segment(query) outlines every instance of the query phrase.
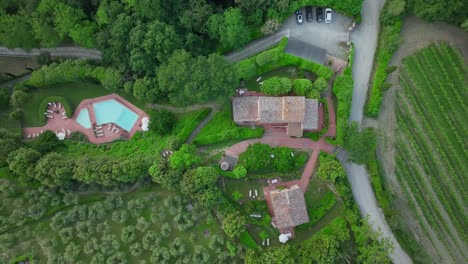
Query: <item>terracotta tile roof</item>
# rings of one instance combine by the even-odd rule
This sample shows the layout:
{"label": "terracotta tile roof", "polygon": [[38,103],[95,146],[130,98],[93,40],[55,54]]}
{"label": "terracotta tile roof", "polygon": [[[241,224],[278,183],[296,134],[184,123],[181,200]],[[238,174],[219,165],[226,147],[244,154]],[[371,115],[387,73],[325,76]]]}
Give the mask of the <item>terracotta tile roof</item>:
{"label": "terracotta tile roof", "polygon": [[275,220],[276,225],[278,229],[282,229],[297,226],[301,224],[309,222],[309,219],[303,193],[300,187],[296,184],[288,188],[281,190],[272,190],[270,193]]}
{"label": "terracotta tile roof", "polygon": [[305,97],[301,96],[286,96],[282,98],[282,102],[283,122],[303,122],[304,118],[305,106]]}
{"label": "terracotta tile roof", "polygon": [[258,121],[259,117],[258,110],[258,96],[244,96],[240,97],[233,97],[233,118],[235,122],[254,122]]}
{"label": "terracotta tile roof", "polygon": [[283,123],[282,116],[282,98],[280,97],[274,97],[261,96],[259,99],[258,103],[260,123]]}
{"label": "terracotta tile roof", "polygon": [[303,125],[303,129],[306,130],[314,130],[318,129],[319,117],[319,113],[318,115],[319,109],[319,105],[318,100],[314,99],[306,99],[305,102],[305,112]]}
{"label": "terracotta tile roof", "polygon": [[287,135],[291,137],[301,137],[303,136],[303,132],[302,125],[300,122],[289,122],[287,128]]}

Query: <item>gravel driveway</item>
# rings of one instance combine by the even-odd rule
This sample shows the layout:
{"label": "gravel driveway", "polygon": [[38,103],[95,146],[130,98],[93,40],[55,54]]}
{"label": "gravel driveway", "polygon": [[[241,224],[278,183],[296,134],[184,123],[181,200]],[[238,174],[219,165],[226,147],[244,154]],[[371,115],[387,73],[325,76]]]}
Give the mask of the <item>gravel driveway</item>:
{"label": "gravel driveway", "polygon": [[101,52],[96,49],[90,49],[79,47],[68,47],[46,48],[38,48],[40,49],[35,48],[30,51],[25,50],[20,48],[9,49],[0,45],[0,56],[6,56],[27,57],[36,56],[43,52],[49,52],[52,57],[68,57],[77,58],[90,59],[101,60]]}
{"label": "gravel driveway", "polygon": [[321,49],[326,50],[328,54],[342,59],[346,59],[346,50],[343,43],[347,42],[348,30],[352,23],[351,19],[337,12],[333,11],[333,21],[329,24],[316,22],[316,17],[315,8],[313,8],[313,22],[307,22],[305,9],[303,7],[302,12],[304,19],[302,24],[296,24],[296,16],[293,14],[285,21],[280,30],[288,30],[290,39],[297,39]]}
{"label": "gravel driveway", "polygon": [[[361,124],[363,116],[363,109],[366,98],[370,77],[372,70],[375,50],[376,50],[379,26],[379,14],[384,4],[384,0],[364,0],[361,12],[363,20],[361,24],[351,35],[351,39],[355,45],[355,53],[353,65],[353,73],[354,85],[350,121],[356,121]],[[345,167],[352,189],[353,196],[359,208],[361,215],[369,217],[369,222],[372,224],[373,230],[382,232],[384,237],[389,238],[394,244],[394,250],[390,255],[393,262],[400,264],[412,263],[411,259],[401,247],[392,232],[386,221],[384,214],[378,205],[370,183],[370,178],[364,166],[348,163],[343,155],[338,155],[338,157]]]}

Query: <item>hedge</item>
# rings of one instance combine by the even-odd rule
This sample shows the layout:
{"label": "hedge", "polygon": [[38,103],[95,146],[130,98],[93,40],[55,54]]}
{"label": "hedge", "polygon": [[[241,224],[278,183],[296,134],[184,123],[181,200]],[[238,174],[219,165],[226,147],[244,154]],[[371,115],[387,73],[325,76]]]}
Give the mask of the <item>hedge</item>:
{"label": "hedge", "polygon": [[293,90],[296,95],[300,96],[304,96],[309,95],[310,92],[313,88],[312,82],[308,79],[295,79],[293,82]]}
{"label": "hedge", "polygon": [[310,71],[319,77],[322,77],[328,80],[333,76],[333,70],[323,65],[312,62],[295,56],[290,54],[284,53],[284,50],[288,42],[288,38],[284,37],[277,46],[252,57],[241,61],[236,64],[237,71],[240,77],[244,79],[249,79],[267,72],[280,68],[288,66],[295,66],[306,71]]}
{"label": "hedge", "polygon": [[273,77],[271,78],[266,80],[260,88],[263,93],[274,96],[285,95],[291,92],[292,88],[292,83],[290,79],[285,77]]}
{"label": "hedge", "polygon": [[369,92],[368,103],[367,101],[365,112],[368,117],[377,117],[379,113],[383,95],[383,91],[389,86],[385,84],[387,76],[392,72],[387,69],[392,56],[397,49],[400,41],[400,33],[402,25],[402,18],[399,16],[393,16],[389,15],[390,11],[387,10],[390,0],[385,5],[383,10],[381,20],[381,30],[379,36],[379,43],[376,55],[376,60],[375,62],[376,66],[372,82],[371,90]]}
{"label": "hedge", "polygon": [[123,83],[121,74],[116,70],[87,64],[85,60],[63,60],[65,61],[53,63],[47,66],[44,66],[37,70],[32,72],[31,77],[23,83],[18,84],[19,86],[26,85],[37,87],[41,87],[58,83],[71,82],[82,80],[91,79],[98,81],[105,89],[113,91],[119,90],[122,86]]}
{"label": "hedge", "polygon": [[204,145],[216,143],[224,141],[230,139],[242,139],[259,138],[263,136],[264,130],[263,128],[257,128],[253,129],[241,127],[236,127],[238,128],[228,130],[226,131],[222,131],[219,133],[195,139],[193,143],[197,145]]}
{"label": "hedge", "polygon": [[43,113],[45,113],[48,107],[48,103],[53,102],[60,102],[64,108],[66,113],[66,117],[71,117],[72,113],[72,109],[68,101],[64,98],[60,96],[49,96],[40,102],[38,111],[39,119],[42,120],[47,121],[47,116]]}
{"label": "hedge", "polygon": [[[349,64],[347,68],[344,71],[343,75],[336,77],[333,87],[333,91],[337,99],[338,103],[336,115],[336,138],[334,143],[340,146],[343,146],[346,131],[350,112],[351,104],[354,82],[352,76],[352,64]],[[354,55],[354,46],[352,45],[349,57],[351,62]]]}

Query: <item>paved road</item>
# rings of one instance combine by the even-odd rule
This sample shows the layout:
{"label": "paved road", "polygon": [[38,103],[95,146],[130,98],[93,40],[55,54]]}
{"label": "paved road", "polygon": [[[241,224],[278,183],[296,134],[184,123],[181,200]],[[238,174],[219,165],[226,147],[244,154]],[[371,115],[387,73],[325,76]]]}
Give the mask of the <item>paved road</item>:
{"label": "paved road", "polygon": [[232,62],[236,62],[245,59],[254,55],[262,51],[272,47],[279,42],[280,42],[283,37],[289,37],[289,29],[281,29],[276,33],[254,41],[243,47],[242,49],[225,54],[226,59]]}
{"label": "paved road", "polygon": [[28,57],[32,56],[36,56],[43,52],[49,52],[52,57],[69,57],[76,58],[91,59],[100,60],[102,59],[100,50],[95,49],[88,49],[80,47],[66,47],[48,48],[32,49],[31,51],[27,51],[19,48],[11,49],[5,48],[7,47],[0,46],[0,56]]}
{"label": "paved road", "polygon": [[[376,49],[379,26],[379,14],[384,3],[384,0],[365,0],[361,11],[363,20],[361,25],[351,34],[351,39],[355,45],[355,55],[353,65],[353,71],[354,87],[351,110],[350,121],[356,121],[361,124],[363,117],[363,109],[366,98],[369,81],[373,65],[374,55]],[[378,205],[370,183],[370,178],[364,166],[348,163],[345,155],[338,155],[339,160],[343,163],[352,187],[352,192],[355,200],[358,205],[361,215],[368,216],[374,230],[382,232],[383,236],[389,238],[394,244],[394,249],[390,256],[393,262],[400,264],[412,263],[411,259],[401,247],[392,232],[385,219],[385,217]]]}

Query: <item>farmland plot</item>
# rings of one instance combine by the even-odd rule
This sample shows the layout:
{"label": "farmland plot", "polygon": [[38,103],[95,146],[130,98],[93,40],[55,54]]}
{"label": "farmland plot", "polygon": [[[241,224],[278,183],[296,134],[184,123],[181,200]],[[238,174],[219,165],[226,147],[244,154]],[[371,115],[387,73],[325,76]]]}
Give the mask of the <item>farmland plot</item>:
{"label": "farmland plot", "polygon": [[[468,127],[467,123],[468,109],[467,105],[468,97],[468,70],[462,58],[456,49],[445,43],[432,45],[403,60],[401,68],[400,80],[401,88],[397,96],[397,117],[396,174],[418,221],[420,222],[424,232],[429,236],[427,229],[434,230],[438,238],[450,252],[454,261],[459,263],[468,261],[467,189],[468,155]],[[423,225],[421,219],[425,218],[429,226]]]}

